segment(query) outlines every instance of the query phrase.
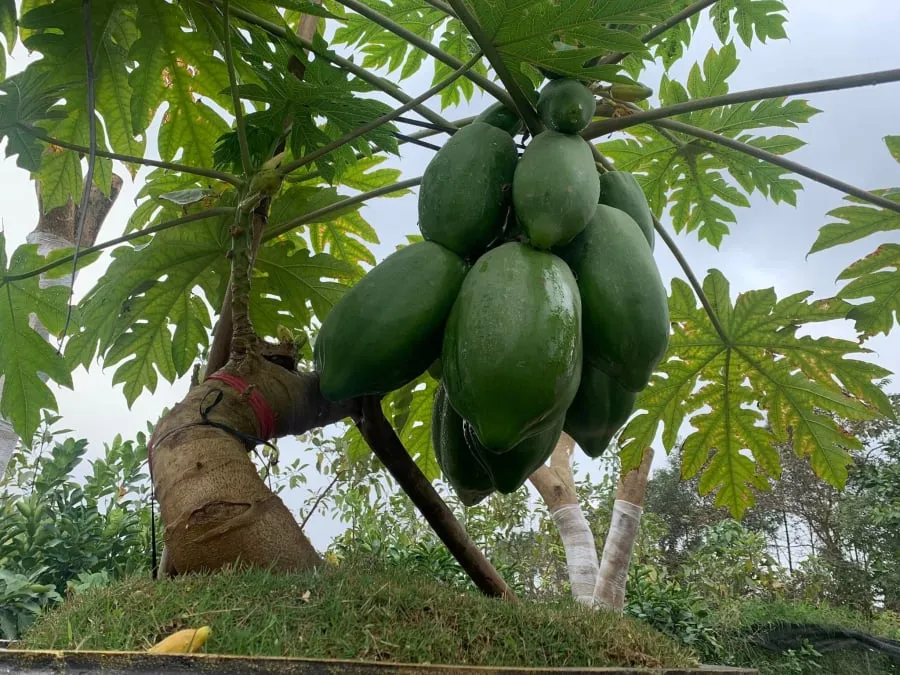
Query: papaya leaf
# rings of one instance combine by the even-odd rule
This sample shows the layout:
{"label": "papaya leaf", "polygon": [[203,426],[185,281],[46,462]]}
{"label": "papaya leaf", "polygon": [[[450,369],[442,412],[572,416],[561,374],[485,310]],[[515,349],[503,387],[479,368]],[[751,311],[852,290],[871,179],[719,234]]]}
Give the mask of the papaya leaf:
{"label": "papaya leaf", "polygon": [[[718,248],[737,218],[732,207],[749,207],[748,197],[756,190],[775,202],[796,203],[796,193],[803,187],[788,171],[730,149],[680,133],[662,134],[648,125],[639,125],[626,130],[630,137],[601,143],[598,148],[613,161],[618,169],[635,173],[655,213],[660,217],[668,208],[676,231],[697,232],[699,238]],[[803,142],[789,135],[760,136],[745,131],[773,127],[796,128],[819,112],[805,101],[779,98],[738,104],[674,116],[673,119],[718,133],[777,154],[787,154],[804,146]],[[710,48],[702,64],[695,64],[689,72],[686,86],[663,74],[659,89],[661,105],[670,105],[689,100],[728,93],[727,79],[739,65],[734,45],[730,42],[718,51]]]}
{"label": "papaya leaf", "polygon": [[[842,206],[830,211],[826,214],[843,222],[828,223],[821,228],[817,239],[810,249],[810,254],[831,248],[835,246],[859,240],[876,233],[900,230],[900,214],[881,208],[872,206],[855,197],[847,196],[844,201],[851,202],[853,206]],[[873,190],[872,193],[900,203],[900,187],[891,189]]]}
{"label": "papaya leaf", "polygon": [[889,135],[884,137],[885,142],[892,156],[896,161],[900,162],[900,136],[893,136]]}
{"label": "papaya leaf", "polygon": [[753,37],[765,44],[767,39],[786,39],[785,25],[787,8],[780,0],[718,0],[711,10],[713,25],[719,38],[723,43],[727,40],[733,27],[744,44],[750,48]]}
{"label": "papaya leaf", "polygon": [[[41,421],[41,409],[56,409],[55,397],[45,381],[47,377],[60,385],[72,388],[71,372],[64,358],[58,355],[54,346],[32,327],[30,317],[33,313],[51,335],[59,335],[64,324],[68,297],[68,287],[56,285],[40,288],[38,275],[20,281],[0,283],[0,326],[4,327],[0,346],[0,414],[11,423],[20,438],[31,439]],[[36,268],[47,262],[37,252],[37,245],[28,244],[18,247],[7,262],[5,235],[0,230],[0,269],[4,275],[19,274]]]}
{"label": "papaya leaf", "polygon": [[646,389],[638,396],[637,411],[619,436],[624,471],[637,466],[642,450],[652,444],[662,423],[662,443],[669,452],[686,421],[694,428],[684,440],[683,474],[686,479],[704,470],[699,487],[704,494],[716,489],[716,504],[728,507],[736,518],[754,503],[753,488],[767,490],[769,478],[781,475],[775,443],[791,443],[797,456],[808,457],[817,475],[838,488],[845,483],[851,450],[860,448],[858,441],[843,431],[837,419],[866,419],[890,414],[890,402],[874,381],[891,374],[884,368],[850,356],[870,352],[853,341],[796,335],[800,329],[815,323],[843,319],[852,306],[837,298],[810,300],[811,292],[801,292],[778,300],[773,288],[744,292],[732,302],[727,278],[713,268],[704,281],[703,288],[728,340],[722,340],[686,282],[674,278],[669,301],[673,330],[668,351]]}
{"label": "papaya leaf", "polygon": [[58,120],[64,118],[67,113],[57,104],[69,89],[66,85],[52,85],[50,71],[28,68],[0,82],[0,139],[7,138],[6,157],[17,155],[16,163],[20,168],[33,172],[40,171],[42,153],[45,146],[28,131],[29,127],[37,127],[49,120]]}
{"label": "papaya leaf", "polygon": [[900,320],[900,244],[884,244],[876,249],[872,254],[853,263],[840,274],[838,278],[853,280],[839,291],[838,296],[843,299],[857,299],[871,297],[871,301],[853,306],[847,317],[854,320],[856,328],[865,339],[881,333],[887,335]]}

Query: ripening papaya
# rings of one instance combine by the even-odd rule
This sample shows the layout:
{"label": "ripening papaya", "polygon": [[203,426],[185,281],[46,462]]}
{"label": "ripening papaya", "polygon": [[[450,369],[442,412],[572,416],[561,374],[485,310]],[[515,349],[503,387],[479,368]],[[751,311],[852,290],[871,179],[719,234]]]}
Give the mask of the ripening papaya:
{"label": "ripening papaya", "polygon": [[580,386],[574,400],[566,412],[563,430],[568,433],[589,457],[598,458],[605,451],[616,432],[623,426],[634,410],[637,394],[624,388],[615,380],[599,369],[588,364],[584,364]]}
{"label": "ripening papaya", "polygon": [[475,122],[457,131],[434,156],[425,169],[419,191],[418,204],[419,229],[426,240],[438,243],[465,258],[482,251],[501,234],[510,202],[510,189],[518,159],[516,145],[511,135],[498,127],[484,122]]}
{"label": "ripening papaya", "polygon": [[654,369],[665,353],[669,337],[669,315],[667,295],[649,245],[637,223],[624,211],[601,203],[584,231],[569,244],[554,251],[569,265],[577,279],[583,310],[583,348],[585,361],[616,379],[626,389],[637,393],[645,388]]}
{"label": "ripening papaya", "polygon": [[630,172],[622,171],[610,171],[600,176],[601,191],[600,196],[600,203],[620,209],[630,215],[640,227],[652,250],[655,246],[655,235],[652,211],[644,193],[636,179]]}
{"label": "ripening papaya", "polygon": [[508,451],[502,454],[491,452],[482,445],[468,422],[463,422],[464,432],[467,443],[487,473],[493,486],[499,493],[510,494],[520,488],[527,480],[530,475],[546,462],[551,455],[562,433],[565,416],[560,414],[542,431],[527,438]]}
{"label": "ripening papaya", "polygon": [[503,103],[498,101],[487,108],[474,118],[473,122],[482,122],[499,128],[514,136],[522,132],[524,128],[524,124],[522,120],[514,110],[512,110]]}
{"label": "ripening papaya", "polygon": [[467,275],[448,319],[441,358],[445,385],[452,405],[472,427],[480,442],[491,452],[505,452],[532,435],[549,427],[569,407],[580,382],[582,358],[581,300],[576,282],[568,266],[559,258],[548,252],[536,250],[520,242],[507,242],[480,256]]}
{"label": "ripening papaya", "polygon": [[589,124],[595,113],[596,101],[593,92],[578,80],[570,78],[552,79],[541,91],[537,103],[537,110],[542,122],[550,129],[565,134],[578,134]]}
{"label": "ripening papaya", "polygon": [[469,267],[458,255],[434,242],[421,241],[402,248],[384,259],[344,294],[324,320],[314,345],[315,366],[320,378],[320,389],[325,398],[332,401],[348,399],[367,394],[383,394],[394,390],[421,375],[440,355],[442,337],[445,324]]}
{"label": "ripening papaya", "polygon": [[444,385],[440,382],[434,397],[431,433],[432,444],[437,462],[445,479],[455,492],[465,506],[472,506],[478,503],[494,492],[494,487],[490,476],[467,442],[464,436],[463,420],[450,404]]}
{"label": "ripening papaya", "polygon": [[589,143],[579,136],[547,130],[534,137],[525,150],[515,169],[512,188],[512,198],[517,217],[532,246],[538,249],[547,249],[567,243],[582,231],[596,210],[600,194],[600,183]]}

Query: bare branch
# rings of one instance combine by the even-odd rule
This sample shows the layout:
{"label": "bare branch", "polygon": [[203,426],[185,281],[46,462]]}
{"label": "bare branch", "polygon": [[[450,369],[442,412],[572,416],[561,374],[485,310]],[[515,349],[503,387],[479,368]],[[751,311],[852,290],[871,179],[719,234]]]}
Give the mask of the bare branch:
{"label": "bare branch", "polygon": [[[227,173],[170,162],[160,161],[134,156],[104,151],[97,148],[96,155],[102,157],[123,162],[154,167],[219,180],[237,186],[241,182],[239,178]],[[69,150],[85,154],[90,152],[89,148],[50,136],[41,129],[17,122],[16,127],[42,141]]]}
{"label": "bare branch", "polygon": [[406,112],[444,89],[466,73],[481,57],[481,51],[446,78],[445,78],[419,96],[411,100],[402,106],[369,122],[316,150],[283,166],[280,170],[281,175],[285,175],[306,165],[382,125],[401,116]]}
{"label": "bare branch", "polygon": [[516,602],[514,594],[490,562],[478,548],[410,456],[383,413],[379,399],[375,397],[362,397],[362,414],[356,423],[362,435],[374,453],[389,471],[479,589],[486,595],[499,597]]}
{"label": "bare branch", "polygon": [[[459,60],[437,47],[432,43],[419,36],[357,0],[336,0],[341,4],[349,8],[410,43],[436,59],[455,69],[459,68],[463,64]],[[469,72],[466,77],[500,101],[512,108],[516,107],[514,101],[504,89],[485,77],[473,72]],[[484,45],[481,46],[484,51]]]}
{"label": "bare branch", "polygon": [[[408,102],[411,98],[401,88],[385,79],[379,77],[349,60],[313,44],[311,40],[306,39],[279,25],[238,7],[233,7],[230,12],[235,16],[251,24],[259,27],[269,33],[304,49],[311,51],[321,58],[342,68],[384,92],[402,103]],[[437,124],[452,126],[449,122],[437,113],[424,106],[420,105],[414,110],[427,119]],[[220,7],[225,0],[208,0],[212,4]]]}
{"label": "bare branch", "polygon": [[[706,8],[714,4],[718,0],[698,0],[681,11],[649,31],[640,38],[642,42],[646,44],[663,33],[684,21],[689,19]],[[628,52],[617,52],[608,54],[598,60],[596,64],[614,64],[619,62],[627,56]]]}
{"label": "bare branch", "polygon": [[774,86],[742,91],[718,96],[696,99],[665,107],[645,111],[641,110],[630,115],[596,122],[589,125],[582,133],[585,138],[593,139],[611,132],[622,130],[632,126],[691,112],[733,104],[812,93],[856,88],[900,81],[900,68],[848,76]]}
{"label": "bare branch", "polygon": [[480,47],[505,87],[519,115],[533,135],[539,134],[543,127],[534,109],[506,66],[502,56],[493,43],[490,36],[485,33],[478,21],[462,0],[448,0],[453,9],[472,37]]}
{"label": "bare branch", "polygon": [[657,120],[653,124],[660,127],[699,138],[749,155],[761,160],[774,164],[794,173],[804,176],[814,181],[893,212],[900,213],[900,203],[881,197],[795,162],[753,146],[704,129],[672,120]]}

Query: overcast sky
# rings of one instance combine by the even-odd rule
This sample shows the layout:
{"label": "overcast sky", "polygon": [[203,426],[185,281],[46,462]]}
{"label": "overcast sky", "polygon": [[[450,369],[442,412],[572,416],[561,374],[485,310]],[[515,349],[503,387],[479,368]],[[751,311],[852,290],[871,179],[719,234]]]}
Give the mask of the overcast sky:
{"label": "overcast sky", "polygon": [[[898,239],[896,231],[804,258],[830,210],[841,204],[842,194],[798,176],[805,189],[798,195],[798,208],[773,204],[756,195],[749,209],[736,209],[738,221],[718,251],[698,241],[695,234],[678,236],[676,240],[700,278],[713,266],[723,271],[731,282],[732,294],[752,289],[774,287],[779,297],[805,289],[813,290],[818,298],[836,293],[836,275],[847,265],[875,249],[881,243]],[[730,81],[731,91],[900,67],[896,33],[900,20],[900,4],[895,0],[793,0],[789,4],[788,39],[764,45],[755,42],[751,51],[738,41],[737,47],[741,65]],[[900,167],[887,153],[882,138],[888,134],[900,134],[900,84],[807,96],[822,112],[796,134],[808,143],[790,157],[865,189],[900,186]],[[161,408],[178,402],[186,390],[186,381],[170,385],[161,380],[155,395],[143,394],[129,411],[120,387],[111,388],[112,369],[105,371],[95,365],[89,373],[80,368],[74,375],[75,390],[55,389],[64,426],[91,441],[94,454],[118,432],[128,439],[158,417]],[[0,182],[3,186],[2,225],[6,233],[8,254],[24,241],[37,219],[37,204],[28,174],[16,167],[14,157],[0,162]],[[382,199],[367,204],[362,211],[382,239],[375,251],[379,261],[416,230],[416,194],[397,199]],[[98,242],[121,235],[141,185],[126,178],[124,189],[106,221]],[[900,329],[870,341],[871,359],[894,372],[900,371]],[[704,20],[688,56],[673,72],[683,82],[691,63],[703,57],[710,46],[721,47]],[[390,159],[390,165],[401,167],[406,178],[421,175],[432,152],[405,144],[402,160]],[[317,548],[324,548],[340,525],[318,516],[309,521],[307,530]],[[106,256],[79,274],[75,296],[81,297],[98,279],[110,258]],[[664,279],[682,275],[674,259],[661,244],[655,252]],[[467,105],[441,113],[449,119],[475,114],[490,102],[480,96]],[[816,333],[855,338],[851,324],[834,322],[817,327]],[[427,89],[431,80],[430,70],[401,83],[412,96]],[[284,440],[280,444],[286,464],[305,450],[297,442]],[[9,60],[8,72],[22,70],[29,59],[20,46]],[[288,504],[294,508],[322,482],[316,479],[311,485],[288,496]],[[656,89],[661,70],[641,78]],[[654,466],[664,463],[664,454],[658,449]],[[579,457],[579,465],[589,467],[586,457]],[[889,390],[900,391],[896,382]],[[791,131],[764,131],[771,134]]]}

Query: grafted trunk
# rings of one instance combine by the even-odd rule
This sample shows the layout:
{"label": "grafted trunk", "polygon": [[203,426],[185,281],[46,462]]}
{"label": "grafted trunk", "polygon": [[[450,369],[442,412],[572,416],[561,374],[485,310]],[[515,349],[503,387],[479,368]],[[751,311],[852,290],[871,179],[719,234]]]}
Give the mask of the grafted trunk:
{"label": "grafted trunk", "polygon": [[[39,220],[34,230],[27,235],[26,240],[28,244],[37,244],[39,254],[44,255],[56,250],[72,247],[76,238],[78,210],[71,198],[63,205],[44,213],[39,181],[35,185],[39,207]],[[122,179],[113,173],[110,195],[106,196],[93,184],[89,193],[86,215],[80,241],[81,248],[92,246],[106,217],[113,205],[122,187]],[[10,458],[19,438],[8,421],[0,417],[0,478],[4,475]],[[38,285],[42,288],[58,285],[67,286],[74,281],[71,273],[50,279],[41,274]],[[32,315],[28,324],[45,339],[49,341],[49,333],[36,316]],[[2,395],[4,377],[0,376],[0,395]],[[39,376],[46,382],[47,376],[41,372]]]}
{"label": "grafted trunk", "polygon": [[646,448],[640,466],[620,477],[609,530],[606,538],[596,586],[593,593],[595,603],[600,606],[621,613],[624,607],[626,582],[632,554],[639,529],[642,506],[653,456],[653,448]]}
{"label": "grafted trunk", "polygon": [[564,432],[550,458],[550,465],[541,467],[529,477],[548,507],[551,516],[558,530],[565,549],[567,566],[572,592],[576,600],[592,606],[594,589],[599,568],[594,538],[588,522],[578,502],[571,465],[571,456],[574,450],[574,440]]}

